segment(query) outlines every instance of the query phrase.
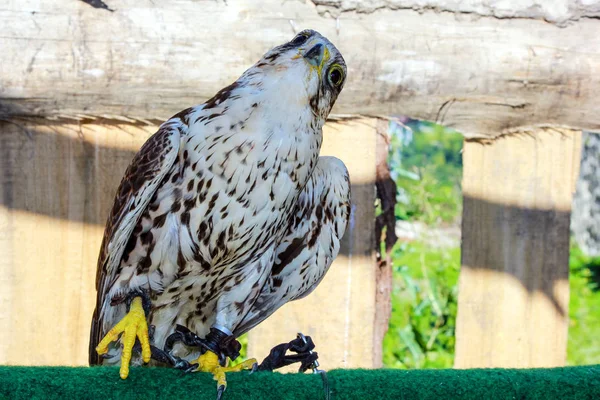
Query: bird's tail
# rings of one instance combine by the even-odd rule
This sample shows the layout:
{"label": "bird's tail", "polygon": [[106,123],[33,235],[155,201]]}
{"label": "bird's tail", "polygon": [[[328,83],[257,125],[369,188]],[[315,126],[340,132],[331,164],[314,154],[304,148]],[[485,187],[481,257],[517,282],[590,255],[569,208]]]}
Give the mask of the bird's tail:
{"label": "bird's tail", "polygon": [[98,365],[102,364],[102,360],[96,351],[96,348],[102,338],[102,322],[99,313],[99,309],[100,305],[97,304],[93,314],[91,325],[90,333],[89,346],[89,365]]}

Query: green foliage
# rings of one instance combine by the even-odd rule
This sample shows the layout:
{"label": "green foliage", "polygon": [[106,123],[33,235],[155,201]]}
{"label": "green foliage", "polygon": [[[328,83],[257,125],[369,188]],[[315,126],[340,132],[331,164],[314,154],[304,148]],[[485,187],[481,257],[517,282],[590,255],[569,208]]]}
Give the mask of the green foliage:
{"label": "green foliage", "polygon": [[458,133],[438,125],[426,123],[414,123],[411,130],[395,128],[398,133],[392,136],[391,143],[390,166],[398,187],[398,203],[395,211],[397,219],[416,221],[422,221],[428,224],[435,224],[443,222],[453,222],[461,213],[461,207],[462,203],[460,185],[462,174],[462,136]]}
{"label": "green foliage", "polygon": [[600,340],[600,257],[593,258],[584,255],[576,245],[572,245],[570,260],[570,288],[571,292],[569,310],[570,325],[568,338],[567,361],[569,365],[600,364],[600,348],[598,344]]}
{"label": "green foliage", "polygon": [[248,333],[246,333],[242,335],[236,339],[241,343],[242,347],[240,351],[240,355],[236,360],[232,361],[230,361],[229,366],[234,366],[240,364],[247,359],[247,351],[248,337]]}
{"label": "green foliage", "polygon": [[[457,284],[460,265],[460,248],[441,249],[420,241],[398,244],[393,251],[392,258],[394,266],[393,274],[392,311],[389,330],[384,340],[384,366],[394,368],[452,368],[454,354],[454,335],[457,304]],[[396,210],[396,219],[424,223],[433,228],[442,224],[455,223],[462,212],[460,184],[462,173],[461,149],[462,137],[457,133],[431,123],[410,123],[412,130],[391,124],[391,150],[389,160],[392,174],[398,186],[398,203]],[[569,310],[568,365],[600,364],[600,258],[586,257],[577,246],[572,245],[570,261],[570,288],[571,292]]]}
{"label": "green foliage", "polygon": [[432,249],[420,242],[398,244],[393,252],[394,268],[393,275],[392,312],[389,329],[384,340],[384,366],[395,368],[452,368],[454,356],[454,337],[457,300],[457,286],[460,263],[459,249]]}
{"label": "green foliage", "polygon": [[[392,252],[393,273],[392,312],[389,329],[384,340],[384,363],[386,367],[407,369],[420,368],[452,368],[454,356],[454,336],[457,301],[457,285],[460,263],[460,248],[435,248],[423,242],[415,241],[397,245]],[[392,125],[391,150],[389,160],[392,174],[398,187],[398,202],[395,212],[397,219],[425,223],[431,226],[456,222],[461,213],[462,201],[460,187],[462,172],[462,135],[434,124],[415,122],[407,129]]]}

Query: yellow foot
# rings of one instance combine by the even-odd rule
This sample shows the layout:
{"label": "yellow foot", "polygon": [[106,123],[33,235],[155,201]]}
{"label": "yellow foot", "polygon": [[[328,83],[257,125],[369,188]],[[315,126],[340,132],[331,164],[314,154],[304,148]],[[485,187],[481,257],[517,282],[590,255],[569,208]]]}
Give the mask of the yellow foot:
{"label": "yellow foot", "polygon": [[226,378],[225,374],[228,372],[236,372],[253,368],[253,366],[258,363],[254,358],[246,360],[236,366],[230,367],[221,367],[218,360],[218,356],[214,353],[208,350],[207,352],[191,363],[198,364],[196,371],[209,372],[213,374],[213,378],[217,381],[217,400],[220,399],[227,386]]}
{"label": "yellow foot", "polygon": [[121,333],[124,333],[122,342],[123,346],[121,358],[120,377],[125,380],[129,374],[129,366],[132,354],[132,349],[135,343],[136,336],[140,340],[142,351],[142,358],[145,363],[149,362],[151,357],[151,353],[149,341],[148,328],[145,313],[142,306],[142,301],[141,297],[136,297],[131,304],[130,310],[124,318],[108,332],[96,348],[97,354],[102,355],[108,353],[108,346],[111,342],[116,341]]}

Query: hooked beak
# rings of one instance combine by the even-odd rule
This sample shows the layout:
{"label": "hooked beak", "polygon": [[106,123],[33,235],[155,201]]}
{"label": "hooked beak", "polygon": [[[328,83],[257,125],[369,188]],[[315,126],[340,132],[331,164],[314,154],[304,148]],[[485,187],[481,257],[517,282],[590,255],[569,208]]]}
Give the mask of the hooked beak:
{"label": "hooked beak", "polygon": [[329,58],[329,52],[326,46],[320,43],[319,43],[311,47],[303,56],[310,65],[317,70],[320,77],[325,63]]}

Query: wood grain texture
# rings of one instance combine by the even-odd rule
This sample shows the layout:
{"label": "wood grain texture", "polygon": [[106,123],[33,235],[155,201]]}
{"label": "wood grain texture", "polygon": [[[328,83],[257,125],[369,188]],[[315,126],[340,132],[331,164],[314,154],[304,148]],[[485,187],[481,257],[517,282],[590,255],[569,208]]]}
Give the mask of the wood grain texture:
{"label": "wood grain texture", "polygon": [[270,0],[259,2],[239,0],[212,2],[185,0],[157,3],[150,0],[112,0],[107,3],[115,12],[94,8],[81,1],[59,0],[44,2],[33,0],[8,0],[0,7],[0,35],[3,58],[0,68],[0,116],[108,115],[135,118],[167,118],[185,106],[201,103],[236,78],[268,49],[291,38],[295,32],[291,26],[315,28],[331,39],[343,53],[349,68],[348,82],[334,109],[335,114],[392,115],[397,114],[438,122],[456,128],[468,137],[490,137],[523,127],[552,125],[600,131],[600,115],[597,111],[597,95],[600,87],[600,43],[597,39],[600,23],[597,18],[582,18],[563,28],[541,20],[485,17],[473,12],[469,14],[382,8],[369,14],[343,12],[338,20],[320,15],[316,6],[310,2]]}
{"label": "wood grain texture", "polygon": [[0,248],[0,360],[0,364],[23,365],[86,365],[90,324],[95,300],[96,263],[106,219],[119,181],[134,153],[157,126],[144,126],[89,124],[55,124],[44,121],[33,121],[25,124],[0,123],[0,130]]}
{"label": "wood grain texture", "polygon": [[463,207],[462,266],[459,285],[455,368],[483,367],[549,367],[565,365],[568,324],[569,284],[569,228],[571,203],[578,172],[581,143],[581,131],[544,129],[536,132],[502,136],[490,142],[466,141],[463,156],[464,167],[463,184],[464,202]]}
{"label": "wood grain texture", "polygon": [[600,16],[600,1],[594,0],[579,1],[565,0],[504,0],[500,2],[496,0],[310,0],[317,5],[320,14],[328,13],[337,17],[346,12],[371,13],[381,9],[399,10],[404,9],[409,9],[422,12],[426,11],[447,12],[476,16],[491,16],[502,19],[509,18],[539,19],[562,26],[566,26],[583,18],[592,18]]}
{"label": "wood grain texture", "polygon": [[[375,336],[376,261],[373,249],[375,213],[373,205],[375,200],[375,159],[376,141],[375,120],[364,119],[350,123],[326,125],[322,154],[336,156],[345,162],[349,170],[351,183],[352,215],[341,246],[340,254],[317,289],[306,298],[286,304],[268,319],[248,334],[248,356],[258,358],[260,362],[275,345],[293,340],[298,332],[311,336],[316,346],[320,362],[324,369],[343,368],[374,368],[382,362],[375,359],[374,346],[381,347],[382,338]],[[284,369],[290,371],[297,370],[297,365]]]}

